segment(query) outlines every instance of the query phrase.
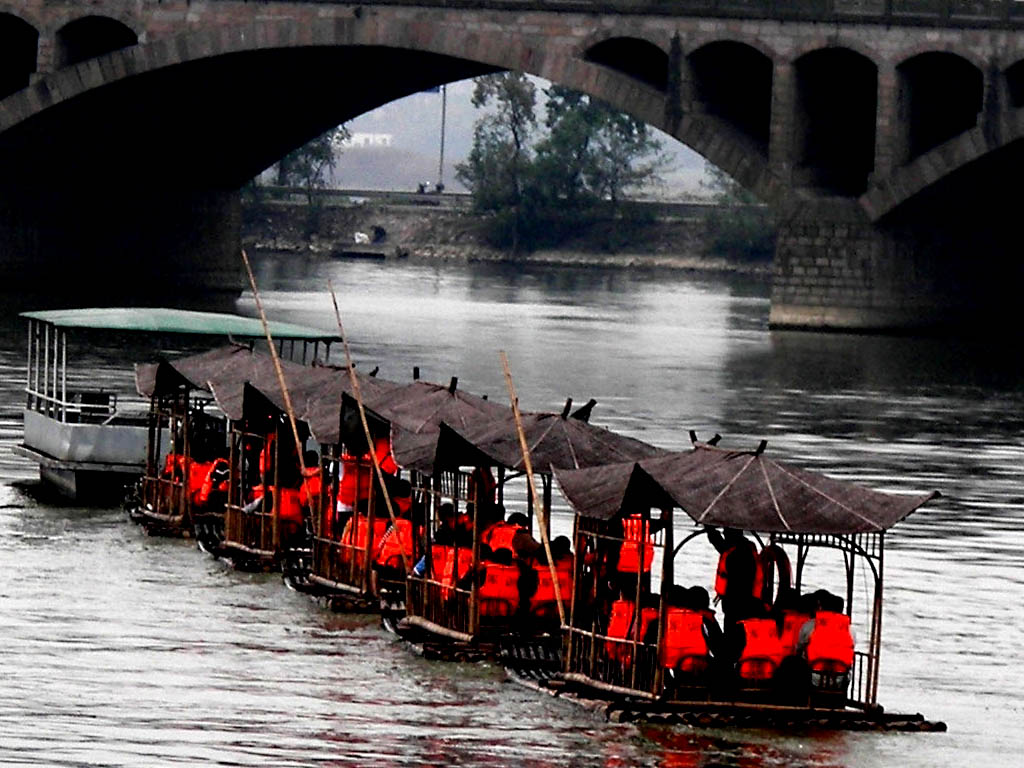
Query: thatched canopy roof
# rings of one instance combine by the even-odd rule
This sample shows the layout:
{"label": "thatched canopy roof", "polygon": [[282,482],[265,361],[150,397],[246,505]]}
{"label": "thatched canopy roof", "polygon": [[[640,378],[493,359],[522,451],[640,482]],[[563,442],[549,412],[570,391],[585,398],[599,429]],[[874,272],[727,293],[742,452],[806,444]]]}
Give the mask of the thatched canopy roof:
{"label": "thatched canopy roof", "polygon": [[731,451],[698,443],[693,450],[610,466],[576,470],[555,469],[555,475],[564,494],[579,515],[607,520],[624,511],[664,505],[667,499],[686,512],[696,523],[769,533],[776,532],[842,534],[885,531],[939,494],[901,495],[872,490],[768,458],[760,451]]}
{"label": "thatched canopy roof", "polygon": [[[532,412],[522,413],[523,428],[533,467],[540,472],[549,472],[551,467],[576,469],[652,457],[664,452],[660,449],[645,442],[590,424],[586,419],[568,415],[567,410],[560,413]],[[509,408],[499,418],[479,419],[461,426],[446,423],[443,427],[437,450],[438,460],[448,466],[476,464],[500,465],[513,470],[524,470],[522,453],[513,414]]]}

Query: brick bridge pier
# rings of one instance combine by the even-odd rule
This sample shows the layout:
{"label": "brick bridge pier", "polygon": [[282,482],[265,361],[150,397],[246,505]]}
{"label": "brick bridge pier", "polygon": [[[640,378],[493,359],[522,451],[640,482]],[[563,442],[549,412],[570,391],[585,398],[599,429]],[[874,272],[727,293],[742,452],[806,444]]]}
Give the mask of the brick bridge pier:
{"label": "brick bridge pier", "polygon": [[446,82],[506,69],[525,71],[591,94],[660,128],[708,158],[775,209],[779,222],[770,318],[773,326],[880,331],[987,323],[1009,314],[1023,273],[1016,247],[1016,183],[1024,164],[1024,3],[1001,0],[514,0],[395,0],[354,5],[322,0],[267,2],[232,0],[0,0],[0,246],[10,279],[50,280],[93,290],[117,280],[164,290],[239,283],[237,190],[258,172],[327,128],[405,95]]}

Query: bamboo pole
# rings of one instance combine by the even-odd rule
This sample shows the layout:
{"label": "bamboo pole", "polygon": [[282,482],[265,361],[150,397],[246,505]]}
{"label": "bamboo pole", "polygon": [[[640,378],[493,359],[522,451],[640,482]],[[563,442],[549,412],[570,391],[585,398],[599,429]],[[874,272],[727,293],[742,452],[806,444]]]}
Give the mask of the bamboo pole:
{"label": "bamboo pole", "polygon": [[[245,250],[243,248],[241,252],[243,261],[263,328],[288,417],[296,449],[301,475],[305,478],[306,468],[304,458],[304,447],[298,433],[297,424],[289,392],[285,380],[282,366],[274,343],[256,284],[253,272]],[[302,485],[306,493],[307,506],[312,510],[312,500],[308,485],[304,481]],[[274,517],[276,521],[280,513],[279,504],[274,504]],[[277,463],[275,459],[275,475],[277,468]]]}
{"label": "bamboo pole", "polygon": [[565,611],[556,569],[553,559],[547,529],[547,511],[543,507],[538,496],[530,455],[521,419],[517,396],[506,354],[502,349],[500,356],[509,394],[531,496],[536,514],[544,519],[538,520],[538,525],[545,550],[552,579],[561,626],[566,627],[566,620]]}
{"label": "bamboo pole", "polygon": [[[366,416],[359,383],[357,378],[348,343],[343,326],[335,292],[332,283],[328,279],[328,285],[345,354],[347,367],[360,418],[366,438],[368,449],[378,482],[382,490],[385,503],[391,523],[395,528],[395,534],[398,534],[397,518],[395,514],[389,492],[384,482],[382,469],[374,448],[373,439]],[[411,552],[408,557],[400,537],[398,538],[399,550],[406,573],[411,573],[410,562]],[[372,532],[368,531],[367,541],[371,539]]]}

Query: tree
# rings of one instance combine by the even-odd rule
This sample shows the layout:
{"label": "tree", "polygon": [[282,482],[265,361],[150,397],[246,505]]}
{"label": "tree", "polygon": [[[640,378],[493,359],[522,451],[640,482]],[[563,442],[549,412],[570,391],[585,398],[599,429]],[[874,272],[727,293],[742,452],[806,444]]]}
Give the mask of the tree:
{"label": "tree", "polygon": [[335,168],[338,155],[344,142],[350,135],[346,127],[342,125],[331,129],[285,156],[277,163],[277,185],[285,187],[301,187],[306,197],[307,205],[306,236],[308,237],[318,230],[323,206],[321,196],[316,193],[327,186],[327,173]]}
{"label": "tree", "polygon": [[568,201],[603,202],[608,209],[606,213],[614,218],[619,212],[619,204],[627,192],[637,190],[656,180],[666,163],[661,145],[646,124],[614,109],[602,102],[567,88],[556,85],[547,90],[547,124],[550,134],[537,148],[538,159],[547,177],[558,183]]}
{"label": "tree", "polygon": [[[471,190],[476,210],[491,214],[490,240],[496,245],[511,246],[513,251],[544,245],[554,245],[569,236],[590,230],[597,219],[620,218],[623,195],[654,180],[663,164],[660,145],[646,125],[576,91],[556,85],[547,90],[545,133],[536,139],[536,87],[522,74],[506,73],[478,78],[473,102],[478,108],[491,107],[495,110],[477,121],[470,157],[457,169],[458,178]],[[611,224],[607,231],[621,237],[623,227]]]}
{"label": "tree", "polygon": [[315,190],[326,187],[326,173],[335,168],[337,157],[345,140],[350,136],[348,129],[342,125],[331,129],[285,156],[277,165],[277,182],[279,186],[298,186],[303,188],[310,206],[314,205]]}
{"label": "tree", "polygon": [[477,120],[474,129],[473,145],[466,162],[456,166],[456,176],[473,194],[474,206],[478,211],[494,214],[499,239],[508,238],[513,252],[517,252],[528,230],[527,190],[532,158],[530,147],[532,135],[536,127],[536,86],[522,73],[504,72],[476,79],[472,103],[478,109],[494,105],[494,111]]}

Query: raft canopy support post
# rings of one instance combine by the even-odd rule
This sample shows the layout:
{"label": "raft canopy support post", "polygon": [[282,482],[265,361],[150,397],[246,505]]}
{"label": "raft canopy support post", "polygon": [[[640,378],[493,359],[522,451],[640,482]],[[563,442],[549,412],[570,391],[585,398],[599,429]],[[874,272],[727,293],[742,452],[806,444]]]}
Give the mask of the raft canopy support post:
{"label": "raft canopy support post", "polygon": [[666,630],[667,602],[666,598],[669,587],[674,584],[674,564],[673,511],[672,507],[662,510],[662,517],[665,522],[662,559],[662,578],[660,591],[659,618],[655,664],[654,687],[652,693],[657,697],[663,696],[664,669],[661,661],[663,657],[664,641]]}

